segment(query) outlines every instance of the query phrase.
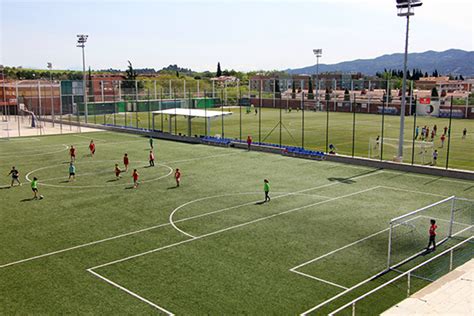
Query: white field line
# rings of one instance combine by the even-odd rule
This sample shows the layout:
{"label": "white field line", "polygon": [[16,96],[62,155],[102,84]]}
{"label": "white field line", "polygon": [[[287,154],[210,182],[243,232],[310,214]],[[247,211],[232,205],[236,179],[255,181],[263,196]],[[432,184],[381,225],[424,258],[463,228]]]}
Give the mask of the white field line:
{"label": "white field line", "polygon": [[[28,157],[45,155],[58,153],[61,152],[67,151],[69,148],[67,145],[63,144],[61,145],[65,147],[61,149],[56,151],[45,152],[36,154],[21,153],[17,153],[9,155],[1,155],[0,158],[3,159],[6,157],[16,157],[19,155],[24,155]],[[54,146],[59,146],[57,145],[56,145]]]}
{"label": "white field line", "polygon": [[472,185],[474,181],[470,180],[457,180],[451,179],[444,177],[438,178],[440,177],[427,175],[426,176],[421,174],[412,173],[400,171],[385,170],[386,173],[399,175],[399,176],[403,177],[404,176],[411,177],[415,177],[428,179],[436,181],[444,181],[449,182],[458,183],[466,185]]}
{"label": "white field line", "polygon": [[[193,238],[197,238],[194,236],[177,227],[173,218],[174,214],[181,208],[193,203],[205,200],[219,197],[233,195],[231,194],[224,194],[222,195],[210,196],[190,201],[181,205],[172,211],[169,217],[169,222],[173,228],[185,235]],[[242,204],[213,211],[197,215],[190,217],[190,219],[193,219],[218,213],[229,210],[234,209],[245,206],[252,205],[256,203],[261,202],[261,199],[256,200]],[[309,191],[326,187],[332,186],[341,183],[339,182],[333,182],[331,183],[322,185],[310,188],[288,193],[277,196],[273,198],[273,200],[284,197],[292,195],[299,194]],[[354,177],[353,179],[358,179],[380,173],[379,171],[372,173],[363,175],[358,177]],[[333,199],[332,197],[328,199]]]}
{"label": "white field line", "polygon": [[[379,272],[378,274],[377,274],[366,279],[342,292],[341,292],[326,300],[315,306],[300,314],[302,316],[308,315],[309,314],[333,301],[338,298],[365,284],[373,280],[374,276],[376,276],[380,274]],[[468,227],[453,235],[454,236],[461,234],[461,233],[474,227],[474,225],[469,227]],[[412,219],[416,219],[418,217],[416,217]]]}
{"label": "white field line", "polygon": [[[169,217],[169,223],[174,229],[187,236],[193,238],[197,237],[181,229],[175,225],[175,221],[173,219],[174,214],[179,210],[184,207],[190,204],[206,200],[211,199],[229,196],[244,195],[257,194],[261,192],[243,192],[241,193],[229,194],[225,194],[210,196],[193,200],[185,203],[174,209],[171,213]],[[254,201],[245,203],[205,213],[189,217],[189,219],[192,219],[217,213],[250,205],[255,205],[255,203],[260,202],[261,199]],[[317,195],[300,193],[298,191],[289,193],[285,192],[272,192],[280,195],[272,198],[273,200],[279,198],[284,197],[290,195],[301,195],[318,197],[327,199],[331,199],[332,197]]]}
{"label": "white field line", "polygon": [[296,270],[302,267],[317,261],[333,254],[340,251],[355,245],[366,240],[376,236],[380,234],[389,230],[391,228],[386,228],[370,235],[360,239],[341,247],[331,251],[325,254],[305,262],[290,269],[289,270],[293,272],[297,272]]}
{"label": "white field line", "polygon": [[[86,243],[55,251],[27,258],[12,262],[6,264],[0,265],[0,269],[5,267],[14,265],[45,257],[77,249],[108,241],[124,237],[135,234],[154,229],[161,227],[170,225],[169,221],[168,223],[159,224],[138,230],[122,234],[91,242]],[[176,223],[185,221],[193,219],[197,217],[205,216],[205,214],[199,214],[201,215],[181,219],[173,221]],[[359,178],[378,174],[382,172],[382,170],[371,174],[360,176]],[[208,156],[206,157],[200,157],[194,159],[208,158],[213,156]],[[334,182],[335,185],[340,182]],[[209,212],[210,215],[214,212]],[[332,183],[327,185],[332,185]]]}
{"label": "white field line", "polygon": [[[274,214],[254,220],[229,227],[209,233],[185,240],[164,246],[141,253],[131,256],[106,263],[87,269],[87,270],[108,283],[121,290],[122,290],[146,303],[162,310],[164,309],[123,287],[101,276],[93,270],[112,265],[133,259],[139,257],[177,246],[197,240],[222,233],[231,230],[242,227],[268,219],[281,215],[287,214],[296,211],[317,205],[352,196],[376,189],[377,187],[373,187],[368,189],[367,189],[319,202]],[[310,278],[338,287],[347,291],[348,289],[332,282],[314,277]]]}
{"label": "white field line", "polygon": [[157,305],[145,298],[135,293],[112,281],[89,269],[87,269],[88,272],[108,283],[120,289],[130,295],[134,297],[163,312],[170,316],[174,314],[164,308]]}
{"label": "white field line", "polygon": [[421,191],[413,190],[406,189],[393,187],[389,186],[380,186],[382,187],[391,190],[401,191],[406,192],[413,193],[422,194],[439,197],[445,198],[450,197],[448,196],[437,194],[426,192]]}
{"label": "white field line", "polygon": [[[40,255],[27,258],[20,260],[15,261],[0,265],[0,269],[3,268],[14,265],[34,260],[54,255],[65,252],[90,246],[112,240],[132,235],[141,233],[150,230],[170,225],[170,223],[165,223],[152,226],[122,234],[98,240],[75,246],[63,249],[50,252]],[[182,222],[196,218],[196,216],[193,216],[173,221],[176,223]],[[198,217],[204,216],[206,214],[200,214]],[[201,159],[200,157],[195,159]]]}
{"label": "white field line", "polygon": [[347,290],[348,288],[330,281],[325,280],[308,274],[299,271],[291,270],[290,271],[301,275],[305,277],[309,278],[325,283],[342,289]]}
{"label": "white field line", "polygon": [[322,204],[345,198],[370,191],[378,188],[377,186],[373,187],[348,194],[340,196],[326,200],[291,209],[270,215],[263,217],[250,221],[235,225],[222,229],[209,233],[205,234],[173,244],[154,249],[110,262],[90,268],[92,270],[122,262],[139,257],[152,253],[175,246],[188,242],[204,238],[222,233],[231,230],[242,227],[282,215],[290,213],[311,207]]}

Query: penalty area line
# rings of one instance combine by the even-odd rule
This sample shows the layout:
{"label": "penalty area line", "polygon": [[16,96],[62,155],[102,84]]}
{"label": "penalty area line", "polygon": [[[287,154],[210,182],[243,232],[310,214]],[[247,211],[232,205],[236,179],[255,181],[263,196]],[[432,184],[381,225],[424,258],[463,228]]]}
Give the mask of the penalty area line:
{"label": "penalty area line", "polygon": [[167,314],[167,315],[174,316],[174,314],[166,309],[160,306],[141,296],[122,286],[117,283],[110,280],[101,275],[96,272],[91,270],[92,269],[87,269],[88,272],[92,274],[96,277],[123,291],[132,296],[138,299],[143,302],[144,302],[153,307]]}

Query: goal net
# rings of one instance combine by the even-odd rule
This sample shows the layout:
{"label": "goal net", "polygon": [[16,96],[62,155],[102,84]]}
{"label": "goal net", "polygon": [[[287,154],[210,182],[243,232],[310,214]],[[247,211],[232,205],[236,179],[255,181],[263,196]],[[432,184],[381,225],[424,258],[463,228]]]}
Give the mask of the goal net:
{"label": "goal net", "polygon": [[436,242],[437,246],[442,244],[451,238],[459,238],[464,239],[472,236],[473,230],[474,201],[460,198],[453,196],[401,216],[394,218],[390,221],[388,247],[387,270],[394,269],[416,257],[426,252],[427,245],[428,247],[430,220],[434,219],[438,228],[436,230]]}
{"label": "goal net", "polygon": [[[399,139],[393,138],[386,138],[370,138],[369,140],[368,157],[374,159],[381,159],[383,154],[383,158],[390,159],[394,157],[398,156]],[[434,149],[434,142],[419,141],[415,141],[413,145],[413,140],[405,140],[403,147],[406,156],[411,158],[413,148],[414,152],[414,163],[421,164],[428,164],[432,162],[432,156]]]}

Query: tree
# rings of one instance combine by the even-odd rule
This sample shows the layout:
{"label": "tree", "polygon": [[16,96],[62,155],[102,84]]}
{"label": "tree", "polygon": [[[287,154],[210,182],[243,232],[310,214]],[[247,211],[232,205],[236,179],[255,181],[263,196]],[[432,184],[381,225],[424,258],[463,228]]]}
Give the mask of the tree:
{"label": "tree", "polygon": [[459,77],[459,80],[464,81],[465,80],[463,76],[461,74]]}
{"label": "tree", "polygon": [[221,77],[222,75],[222,73],[221,69],[220,62],[218,62],[217,67],[216,77]]}
{"label": "tree", "polygon": [[431,92],[431,97],[437,97],[435,98],[439,97],[438,90],[437,91],[436,87],[433,87],[432,91]]}
{"label": "tree", "polygon": [[[128,61],[128,68],[126,71],[126,77],[125,81],[122,82],[122,87],[126,89],[126,88],[135,90],[136,86],[135,87],[135,82],[137,79],[138,74],[137,73],[134,69],[130,61]],[[139,89],[143,87],[143,82],[139,81],[138,80],[137,85]],[[136,94],[139,91],[135,91]]]}
{"label": "tree", "polygon": [[331,97],[331,92],[329,88],[326,88],[325,95],[325,99],[326,101],[330,101]]}
{"label": "tree", "polygon": [[275,96],[275,98],[280,98],[281,95],[280,90],[280,86],[279,81],[280,80],[276,79],[274,81],[275,88],[274,86]]}
{"label": "tree", "polygon": [[296,85],[295,80],[292,80],[292,91],[291,95],[292,99],[295,99],[296,97]]}
{"label": "tree", "polygon": [[180,77],[179,72],[180,71],[176,71],[176,77],[179,78]]}
{"label": "tree", "polygon": [[348,89],[346,88],[344,92],[344,101],[350,101],[350,94]]}
{"label": "tree", "polygon": [[426,71],[424,75],[425,78],[429,77],[428,73]]}
{"label": "tree", "polygon": [[313,88],[312,78],[310,76],[308,84],[308,99],[314,99]]}

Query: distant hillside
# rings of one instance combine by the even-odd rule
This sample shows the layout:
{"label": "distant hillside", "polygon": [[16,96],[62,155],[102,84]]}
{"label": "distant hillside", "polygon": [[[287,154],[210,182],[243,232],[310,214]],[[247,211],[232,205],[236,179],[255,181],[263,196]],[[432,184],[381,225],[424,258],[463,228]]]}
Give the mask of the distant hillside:
{"label": "distant hillside", "polygon": [[[441,74],[446,75],[450,74],[455,75],[462,75],[465,77],[474,77],[474,52],[455,49],[452,49],[441,52],[429,51],[421,53],[410,53],[408,56],[408,69],[418,68],[425,72],[431,73],[436,69]],[[384,69],[403,69],[403,53],[397,53],[389,55],[385,55],[372,59],[361,59],[333,64],[329,65],[325,64],[319,64],[319,73],[330,72],[341,72],[345,73],[358,72],[369,75],[373,75],[377,72],[383,72]],[[297,69],[287,69],[286,72],[293,74],[311,74],[316,73],[316,65],[306,67]]]}

